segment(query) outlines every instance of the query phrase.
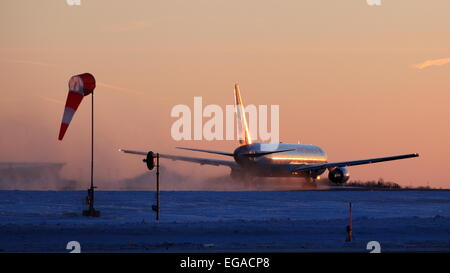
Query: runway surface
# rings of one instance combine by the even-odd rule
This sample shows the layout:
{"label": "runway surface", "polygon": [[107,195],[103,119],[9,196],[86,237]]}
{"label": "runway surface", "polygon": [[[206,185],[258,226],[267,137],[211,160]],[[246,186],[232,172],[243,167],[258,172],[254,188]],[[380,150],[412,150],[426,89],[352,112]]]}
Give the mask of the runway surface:
{"label": "runway surface", "polygon": [[[83,252],[195,252],[250,251],[336,252],[345,251],[368,252],[366,246],[369,241],[379,241],[382,252],[397,251],[417,251],[421,252],[450,251],[450,191],[261,191],[233,192],[165,191],[161,193],[161,220],[157,223],[151,207],[155,199],[155,193],[147,191],[96,191],[96,207],[103,215],[99,218],[88,218],[81,216],[85,191],[0,191],[0,252],[68,252],[65,245],[70,241],[79,241]],[[348,201],[353,203],[353,242],[345,242],[348,219]]]}

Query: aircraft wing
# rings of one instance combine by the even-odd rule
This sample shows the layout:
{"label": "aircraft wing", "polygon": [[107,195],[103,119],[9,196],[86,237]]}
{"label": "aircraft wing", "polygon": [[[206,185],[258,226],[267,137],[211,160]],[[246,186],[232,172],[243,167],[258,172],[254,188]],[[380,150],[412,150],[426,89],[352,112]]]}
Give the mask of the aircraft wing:
{"label": "aircraft wing", "polygon": [[[159,154],[161,158],[165,158],[167,159],[185,161],[199,164],[204,165],[223,166],[227,166],[231,168],[237,168],[238,166],[236,162],[235,161],[223,160],[212,159],[183,156],[164,154]],[[134,154],[138,155],[142,155],[146,156],[148,152],[137,151],[121,149],[119,151],[126,153]]]}
{"label": "aircraft wing", "polygon": [[360,160],[350,161],[337,162],[331,163],[316,164],[302,165],[297,165],[290,170],[293,172],[311,171],[316,170],[329,168],[328,169],[339,167],[343,167],[359,165],[377,163],[387,161],[397,160],[415,157],[419,156],[420,155],[416,153],[414,154],[408,154],[395,156],[376,158]]}

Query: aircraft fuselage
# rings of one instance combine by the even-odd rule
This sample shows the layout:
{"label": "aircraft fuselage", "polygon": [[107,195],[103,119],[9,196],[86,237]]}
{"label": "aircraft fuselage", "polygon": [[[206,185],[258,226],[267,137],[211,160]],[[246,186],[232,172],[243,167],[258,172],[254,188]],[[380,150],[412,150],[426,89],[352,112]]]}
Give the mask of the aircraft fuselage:
{"label": "aircraft fuselage", "polygon": [[[234,158],[240,167],[240,170],[234,170],[234,172],[245,172],[257,176],[282,177],[290,177],[294,176],[307,177],[316,177],[323,173],[325,169],[304,173],[292,173],[292,166],[327,163],[327,156],[324,150],[318,146],[305,144],[265,143],[251,143],[253,144],[242,145],[235,149],[234,154]],[[271,154],[256,157],[246,156],[249,154],[257,154],[275,150],[289,150],[289,151]]]}

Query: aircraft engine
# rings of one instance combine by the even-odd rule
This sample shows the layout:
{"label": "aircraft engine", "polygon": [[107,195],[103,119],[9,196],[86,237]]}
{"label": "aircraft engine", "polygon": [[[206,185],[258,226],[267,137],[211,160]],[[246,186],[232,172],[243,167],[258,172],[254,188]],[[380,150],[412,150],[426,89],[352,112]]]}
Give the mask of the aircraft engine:
{"label": "aircraft engine", "polygon": [[343,184],[348,181],[350,177],[350,173],[349,172],[346,168],[340,167],[339,167],[329,171],[328,177],[330,181],[336,184]]}

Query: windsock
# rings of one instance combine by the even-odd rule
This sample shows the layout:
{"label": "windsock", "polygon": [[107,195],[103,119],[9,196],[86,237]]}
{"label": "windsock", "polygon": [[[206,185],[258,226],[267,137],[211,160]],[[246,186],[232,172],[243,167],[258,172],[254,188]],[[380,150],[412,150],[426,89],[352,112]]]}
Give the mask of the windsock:
{"label": "windsock", "polygon": [[58,140],[62,140],[69,125],[74,115],[84,96],[86,96],[92,93],[96,86],[95,79],[90,73],[84,73],[76,76],[72,76],[69,81],[69,90],[62,119],[61,125],[59,133]]}

